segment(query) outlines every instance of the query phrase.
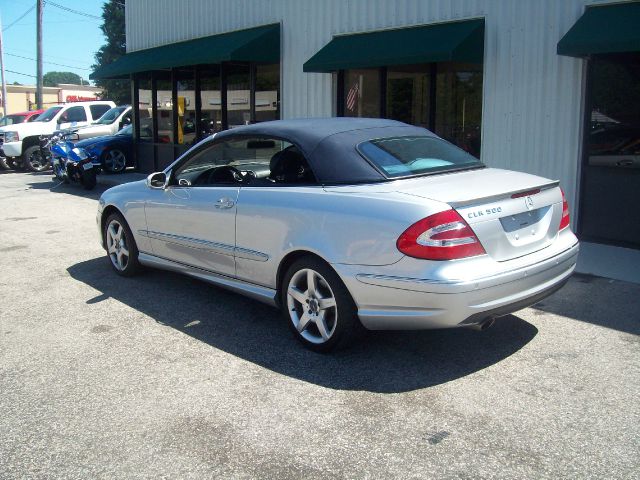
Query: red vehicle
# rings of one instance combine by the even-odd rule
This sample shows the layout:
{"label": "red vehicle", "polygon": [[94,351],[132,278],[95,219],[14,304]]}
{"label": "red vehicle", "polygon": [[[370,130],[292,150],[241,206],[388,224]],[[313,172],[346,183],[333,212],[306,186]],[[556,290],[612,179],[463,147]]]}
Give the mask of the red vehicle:
{"label": "red vehicle", "polygon": [[[45,110],[41,109],[40,110],[36,110],[16,113],[10,114],[0,118],[0,127],[2,127],[20,123],[31,122],[35,121]],[[2,150],[2,146],[0,142],[0,169],[8,169],[13,168],[16,166],[9,163]]]}
{"label": "red vehicle", "polygon": [[40,114],[45,110],[41,109],[37,110],[16,113],[10,114],[0,118],[0,126],[6,126],[19,123],[30,122],[35,121]]}

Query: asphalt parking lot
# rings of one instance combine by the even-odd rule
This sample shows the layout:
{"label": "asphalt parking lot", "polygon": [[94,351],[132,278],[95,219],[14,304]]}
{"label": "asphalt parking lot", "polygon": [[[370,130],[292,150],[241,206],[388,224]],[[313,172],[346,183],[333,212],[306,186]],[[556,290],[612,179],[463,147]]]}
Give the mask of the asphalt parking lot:
{"label": "asphalt parking lot", "polygon": [[372,333],[352,349],[328,356],[308,352],[296,343],[275,309],[171,272],[150,271],[125,280],[112,273],[96,237],[95,214],[99,190],[87,193],[76,186],[56,185],[49,174],[0,173],[0,466],[0,478],[552,478],[640,478],[640,285],[577,275],[559,292],[534,307],[503,318],[485,332],[457,330],[410,333]]}

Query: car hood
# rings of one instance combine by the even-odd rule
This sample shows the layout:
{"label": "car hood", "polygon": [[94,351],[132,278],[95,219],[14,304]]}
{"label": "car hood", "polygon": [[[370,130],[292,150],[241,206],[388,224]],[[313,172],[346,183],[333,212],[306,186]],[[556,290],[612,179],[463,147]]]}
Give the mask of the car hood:
{"label": "car hood", "polygon": [[87,148],[93,146],[97,146],[107,144],[115,140],[125,139],[127,137],[124,135],[105,135],[107,136],[102,136],[85,139],[77,142],[74,144],[78,147]]}
{"label": "car hood", "polygon": [[54,132],[56,128],[56,124],[54,121],[48,122],[29,122],[0,127],[0,132],[15,131],[19,133],[21,140],[25,137],[33,135],[50,134]]}

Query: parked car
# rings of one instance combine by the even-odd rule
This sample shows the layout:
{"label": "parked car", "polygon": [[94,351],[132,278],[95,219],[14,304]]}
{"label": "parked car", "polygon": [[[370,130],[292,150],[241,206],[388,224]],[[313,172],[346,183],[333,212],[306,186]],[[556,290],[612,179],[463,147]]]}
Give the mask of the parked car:
{"label": "parked car", "polygon": [[[21,112],[10,114],[0,118],[0,127],[3,127],[16,124],[35,121],[39,115],[45,111],[43,110],[35,110],[33,111]],[[11,169],[16,167],[16,163],[11,159],[7,159],[3,149],[2,140],[0,137],[0,169]]]}
{"label": "parked car", "polygon": [[0,127],[21,123],[31,122],[36,120],[39,115],[45,111],[41,108],[40,110],[36,110],[9,114],[1,118],[0,119]]}
{"label": "parked car", "polygon": [[131,124],[132,118],[132,110],[130,106],[117,106],[104,113],[99,119],[88,126],[82,127],[76,132],[81,140],[89,138],[108,135],[114,135],[125,126]]}
{"label": "parked car", "polygon": [[487,328],[498,317],[535,303],[559,289],[574,271],[579,245],[569,226],[569,207],[558,182],[525,173],[485,167],[478,159],[424,129],[389,120],[338,118],[264,122],[218,133],[190,149],[162,172],[153,173],[145,180],[108,189],[99,200],[97,222],[101,240],[114,271],[123,276],[133,275],[143,265],[181,272],[279,307],[293,332],[305,346],[324,352],[351,340],[361,325],[369,329],[421,329],[459,327]]}
{"label": "parked car", "polygon": [[111,173],[120,173],[125,171],[126,167],[133,166],[133,125],[127,125],[114,135],[104,136],[87,139],[76,142],[76,146],[84,149],[91,158],[96,167]]}
{"label": "parked car", "polygon": [[3,142],[3,151],[8,159],[13,159],[18,166],[22,166],[28,170],[36,172],[48,169],[50,165],[43,158],[40,151],[39,140],[40,135],[50,135],[59,130],[87,125],[99,118],[108,110],[116,105],[111,101],[86,101],[54,106],[50,107],[33,122],[11,125],[0,128],[0,138]]}

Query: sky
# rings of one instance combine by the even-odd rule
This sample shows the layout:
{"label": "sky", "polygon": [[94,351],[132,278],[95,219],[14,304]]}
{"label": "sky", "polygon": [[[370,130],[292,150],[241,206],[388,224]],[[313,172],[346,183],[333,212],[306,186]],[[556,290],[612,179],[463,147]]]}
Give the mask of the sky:
{"label": "sky", "polygon": [[[99,19],[68,12],[51,5],[46,5],[46,0],[43,12],[43,72],[54,71],[68,71],[73,72],[88,80],[95,53],[106,41],[100,29],[103,0],[52,0],[55,4],[91,15]],[[10,25],[32,7],[36,6],[36,0],[0,0],[0,13],[3,30],[3,37],[5,76],[8,85],[16,81],[22,84],[36,84],[36,12],[35,8],[15,24]]]}

